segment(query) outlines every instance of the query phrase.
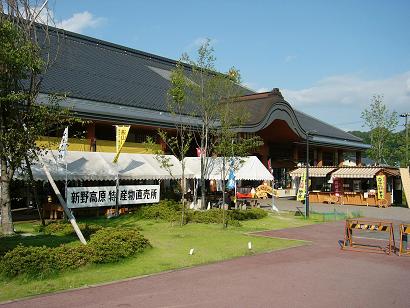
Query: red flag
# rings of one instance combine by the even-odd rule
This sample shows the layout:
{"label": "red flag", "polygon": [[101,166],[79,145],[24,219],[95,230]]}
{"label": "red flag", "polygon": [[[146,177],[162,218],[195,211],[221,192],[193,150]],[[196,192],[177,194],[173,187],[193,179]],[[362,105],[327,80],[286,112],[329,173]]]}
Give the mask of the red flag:
{"label": "red flag", "polygon": [[272,164],[271,163],[271,159],[268,159],[268,169],[271,174],[273,174]]}
{"label": "red flag", "polygon": [[198,147],[199,148],[196,148],[198,158],[199,157],[202,156],[200,155],[205,156],[205,150]]}

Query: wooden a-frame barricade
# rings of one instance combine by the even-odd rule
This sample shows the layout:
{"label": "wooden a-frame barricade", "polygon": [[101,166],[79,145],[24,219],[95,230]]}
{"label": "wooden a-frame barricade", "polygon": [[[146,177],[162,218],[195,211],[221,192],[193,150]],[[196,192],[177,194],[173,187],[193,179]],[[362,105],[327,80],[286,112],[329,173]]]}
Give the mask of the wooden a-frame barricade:
{"label": "wooden a-frame barricade", "polygon": [[[389,221],[379,221],[359,219],[347,219],[345,226],[345,234],[342,248],[343,250],[362,251],[377,253],[385,253],[390,254],[396,250],[394,236],[393,223]],[[357,230],[379,232],[385,232],[389,234],[388,242],[385,248],[378,245],[372,245],[367,243],[354,241],[353,230]],[[367,238],[370,240],[374,240],[374,238]],[[382,239],[376,239],[379,240],[384,240]]]}
{"label": "wooden a-frame barricade", "polygon": [[[399,255],[410,255],[410,249],[407,249],[408,242],[407,242],[409,234],[410,234],[410,224],[401,224],[400,227],[400,244]],[[406,245],[403,244],[406,243]]]}

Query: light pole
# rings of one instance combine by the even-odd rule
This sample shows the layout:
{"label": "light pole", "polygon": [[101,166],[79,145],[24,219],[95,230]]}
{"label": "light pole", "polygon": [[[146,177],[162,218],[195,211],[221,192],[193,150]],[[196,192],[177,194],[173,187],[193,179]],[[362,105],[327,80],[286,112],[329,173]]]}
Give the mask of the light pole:
{"label": "light pole", "polygon": [[314,130],[308,130],[310,131],[306,131],[306,172],[305,193],[305,218],[308,218],[309,216],[309,171],[309,139],[311,135],[311,134],[317,132]]}
{"label": "light pole", "polygon": [[404,113],[399,115],[401,116],[399,117],[403,117],[405,118],[405,122],[406,138],[406,165],[408,168],[409,164],[409,158],[408,153],[409,155],[408,146],[408,117],[410,114],[410,113]]}

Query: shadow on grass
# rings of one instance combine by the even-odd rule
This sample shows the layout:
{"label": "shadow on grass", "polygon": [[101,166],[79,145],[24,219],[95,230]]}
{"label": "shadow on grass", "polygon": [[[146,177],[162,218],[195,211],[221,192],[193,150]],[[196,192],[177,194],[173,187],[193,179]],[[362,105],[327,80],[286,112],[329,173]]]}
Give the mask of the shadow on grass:
{"label": "shadow on grass", "polygon": [[79,222],[92,224],[96,224],[105,227],[135,227],[140,230],[139,224],[138,224],[141,219],[140,215],[136,213],[131,213],[126,215],[122,215],[118,217],[113,217],[108,219],[105,217],[100,217],[82,218],[77,221]]}
{"label": "shadow on grass", "polygon": [[79,242],[76,236],[69,235],[65,236],[49,235],[40,234],[28,236],[16,235],[11,236],[4,236],[0,237],[0,256],[2,256],[9,251],[13,249],[20,244],[24,246],[39,246],[56,247],[62,244],[66,244],[72,242]]}

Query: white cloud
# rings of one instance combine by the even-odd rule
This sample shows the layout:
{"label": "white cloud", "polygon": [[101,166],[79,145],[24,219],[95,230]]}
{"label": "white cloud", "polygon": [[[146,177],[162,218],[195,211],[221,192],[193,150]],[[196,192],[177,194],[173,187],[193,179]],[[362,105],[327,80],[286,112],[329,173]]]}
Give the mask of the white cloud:
{"label": "white cloud", "polygon": [[[87,11],[75,13],[69,18],[64,20],[59,21],[55,19],[54,12],[47,5],[43,6],[34,6],[29,14],[29,18],[35,18],[35,21],[39,23],[50,25],[70,31],[81,33],[84,29],[89,28],[95,28],[99,26],[106,19],[94,16],[93,14]],[[20,13],[25,17],[28,15],[26,11],[22,10]]]}
{"label": "white cloud", "polygon": [[70,31],[80,33],[87,28],[95,28],[100,25],[103,21],[104,20],[103,18],[94,16],[93,14],[87,11],[82,12],[73,14],[73,16],[67,19],[61,21],[56,24],[57,27]]}
{"label": "white cloud", "polygon": [[271,91],[271,89],[264,87],[257,83],[253,82],[242,82],[241,85],[252,91],[259,93]]}
{"label": "white cloud", "polygon": [[360,118],[361,112],[369,106],[372,96],[379,94],[384,96],[384,102],[390,111],[405,112],[410,111],[410,71],[383,79],[364,79],[355,74],[332,76],[319,81],[311,87],[297,90],[283,89],[282,92],[285,98],[293,107],[344,129],[360,129],[362,122]]}
{"label": "white cloud", "polygon": [[270,89],[263,87],[258,89],[255,91],[259,93],[266,92],[270,91]]}
{"label": "white cloud", "polygon": [[210,40],[210,44],[211,48],[213,45],[214,47],[217,42],[217,40],[213,38],[199,37],[197,37],[190,43],[186,46],[185,50],[189,52],[195,50],[196,50],[205,43],[208,39]]}
{"label": "white cloud", "polygon": [[250,90],[254,91],[255,87],[256,84],[251,82],[242,82],[241,85],[246,88]]}
{"label": "white cloud", "polygon": [[287,100],[296,106],[305,107],[313,107],[334,104],[338,104],[339,106],[354,107],[367,106],[372,96],[376,94],[384,95],[384,103],[390,107],[388,108],[398,110],[407,106],[410,102],[410,71],[384,79],[366,80],[354,75],[343,75],[328,77],[319,81],[313,87],[297,90],[284,89],[283,92]]}
{"label": "white cloud", "polygon": [[289,55],[287,56],[286,56],[284,60],[286,64],[287,63],[294,61],[297,57],[298,56],[293,55]]}

